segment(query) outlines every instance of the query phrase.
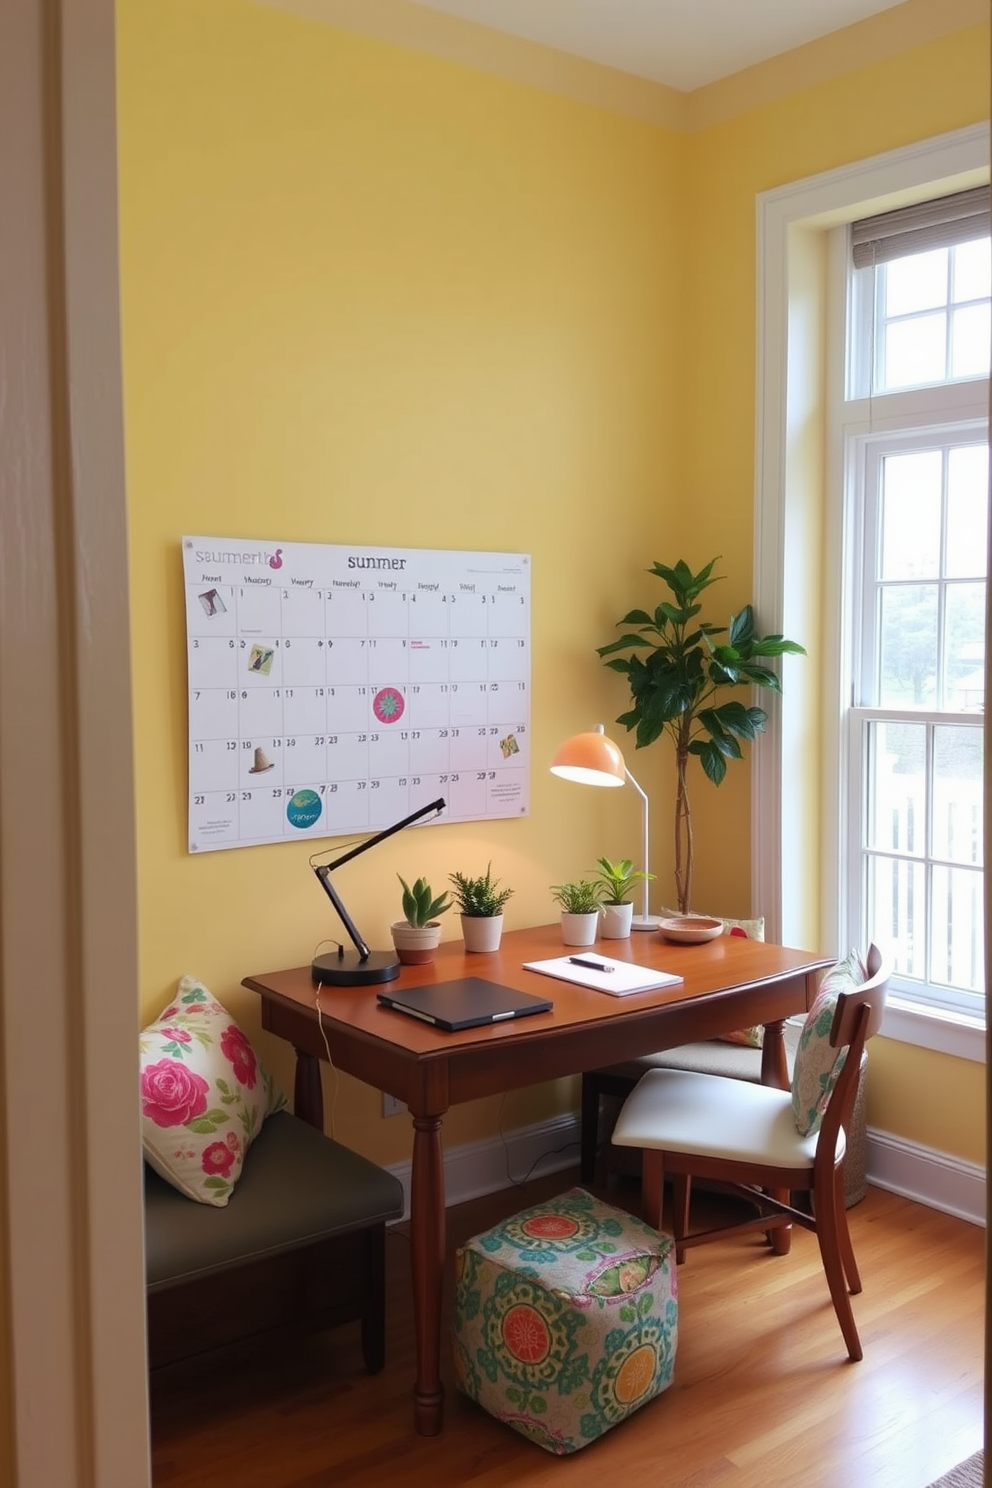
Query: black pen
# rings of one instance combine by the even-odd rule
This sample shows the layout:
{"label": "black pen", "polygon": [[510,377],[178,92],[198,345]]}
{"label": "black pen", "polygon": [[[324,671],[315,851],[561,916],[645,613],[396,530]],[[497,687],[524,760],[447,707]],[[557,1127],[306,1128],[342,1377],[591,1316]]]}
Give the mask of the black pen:
{"label": "black pen", "polygon": [[570,963],[582,967],[604,972],[612,972],[615,967],[604,963],[580,957],[572,956],[568,958]]}

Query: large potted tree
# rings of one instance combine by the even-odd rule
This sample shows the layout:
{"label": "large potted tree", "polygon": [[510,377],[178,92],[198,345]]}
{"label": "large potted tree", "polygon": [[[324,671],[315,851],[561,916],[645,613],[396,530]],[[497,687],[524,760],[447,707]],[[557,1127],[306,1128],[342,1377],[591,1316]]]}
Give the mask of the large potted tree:
{"label": "large potted tree", "polygon": [[665,583],[673,598],[664,600],[651,612],[634,608],[617,623],[627,628],[621,637],[597,650],[607,666],[628,678],[632,706],[615,720],[635,733],[636,748],[645,747],[667,733],[675,749],[676,791],[674,822],[675,885],[679,913],[689,912],[693,863],[693,838],[687,776],[689,758],[697,757],[707,778],[716,786],[722,784],[730,760],[743,758],[742,741],[753,741],[766,725],[767,711],[734,698],[720,699],[725,691],[757,687],[781,692],[780,678],[766,661],[787,654],[805,655],[804,647],[778,634],[758,635],[751,604],[745,605],[724,627],[701,619],[700,594],[719,579],[713,576],[716,557],[695,574],[681,558],[672,567],[656,562],[649,571]]}

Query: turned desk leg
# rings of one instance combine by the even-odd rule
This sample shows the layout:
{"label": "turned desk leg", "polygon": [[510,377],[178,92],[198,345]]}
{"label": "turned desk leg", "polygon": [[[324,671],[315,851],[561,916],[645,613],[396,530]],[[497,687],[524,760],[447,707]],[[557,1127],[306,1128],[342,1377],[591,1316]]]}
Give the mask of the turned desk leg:
{"label": "turned desk leg", "polygon": [[414,1391],[415,1426],[419,1435],[432,1436],[441,1432],[443,1415],[443,1392],[440,1377],[440,1343],[443,1285],[446,1244],[446,1227],[441,1117],[415,1117],[411,1189],[411,1258],[416,1344],[416,1377]]}

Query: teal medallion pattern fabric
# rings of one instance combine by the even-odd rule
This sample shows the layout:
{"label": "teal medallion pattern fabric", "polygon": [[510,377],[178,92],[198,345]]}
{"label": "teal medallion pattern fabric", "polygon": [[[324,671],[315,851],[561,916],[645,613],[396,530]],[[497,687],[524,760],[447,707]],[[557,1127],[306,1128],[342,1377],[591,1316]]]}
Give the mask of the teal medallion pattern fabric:
{"label": "teal medallion pattern fabric", "polygon": [[587,1445],[664,1390],[672,1381],[677,1340],[677,1278],[672,1238],[577,1189],[517,1214],[471,1240],[456,1253],[456,1286],[453,1329],[456,1376],[460,1388],[490,1413],[553,1454],[564,1455]]}

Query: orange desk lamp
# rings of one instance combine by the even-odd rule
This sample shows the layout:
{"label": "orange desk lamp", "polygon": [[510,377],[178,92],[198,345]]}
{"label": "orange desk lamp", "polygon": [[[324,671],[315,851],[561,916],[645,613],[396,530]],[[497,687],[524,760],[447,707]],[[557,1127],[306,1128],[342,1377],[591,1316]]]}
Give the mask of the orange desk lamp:
{"label": "orange desk lamp", "polygon": [[[551,771],[562,778],[583,784],[607,787],[618,787],[628,783],[636,790],[642,801],[642,867],[647,872],[649,861],[649,807],[647,795],[626,766],[623,755],[618,746],[606,736],[604,726],[598,724],[594,730],[577,734],[569,738],[558,748],[550,767]],[[633,916],[630,927],[634,930],[650,931],[659,929],[660,918],[649,914],[649,887],[646,878],[642,885],[642,914]]]}

